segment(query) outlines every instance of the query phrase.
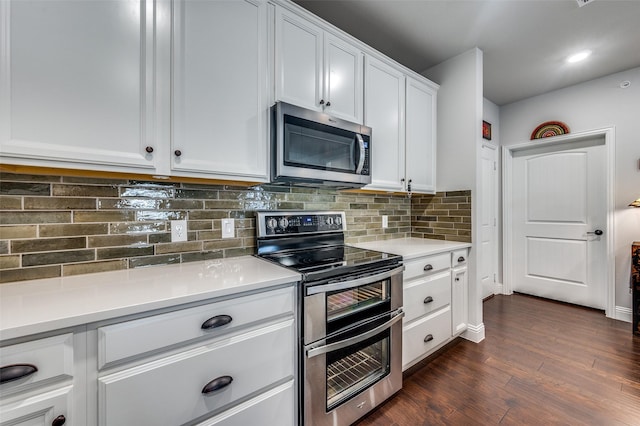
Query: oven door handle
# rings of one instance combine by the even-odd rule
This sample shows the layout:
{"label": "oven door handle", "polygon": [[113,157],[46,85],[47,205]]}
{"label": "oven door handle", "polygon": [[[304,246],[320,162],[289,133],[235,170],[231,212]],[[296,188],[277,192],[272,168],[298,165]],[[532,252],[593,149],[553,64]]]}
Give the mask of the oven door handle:
{"label": "oven door handle", "polygon": [[347,339],[307,350],[306,354],[307,358],[311,358],[323,354],[350,346],[361,342],[376,335],[377,334],[389,328],[402,319],[405,315],[404,311],[399,311],[392,319],[379,326],[353,338]]}
{"label": "oven door handle", "polygon": [[305,294],[308,296],[319,293],[324,293],[334,291],[344,290],[360,286],[365,284],[369,284],[386,279],[392,276],[403,272],[405,268],[404,266],[400,266],[400,267],[378,274],[363,277],[352,280],[308,287]]}

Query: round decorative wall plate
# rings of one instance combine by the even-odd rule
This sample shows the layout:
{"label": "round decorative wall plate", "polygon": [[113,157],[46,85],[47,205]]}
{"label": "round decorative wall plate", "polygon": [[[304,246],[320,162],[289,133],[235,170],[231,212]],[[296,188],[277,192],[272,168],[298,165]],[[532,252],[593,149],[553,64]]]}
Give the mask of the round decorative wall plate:
{"label": "round decorative wall plate", "polygon": [[531,134],[531,140],[554,136],[556,136],[570,133],[568,126],[565,123],[557,121],[549,121],[539,125]]}

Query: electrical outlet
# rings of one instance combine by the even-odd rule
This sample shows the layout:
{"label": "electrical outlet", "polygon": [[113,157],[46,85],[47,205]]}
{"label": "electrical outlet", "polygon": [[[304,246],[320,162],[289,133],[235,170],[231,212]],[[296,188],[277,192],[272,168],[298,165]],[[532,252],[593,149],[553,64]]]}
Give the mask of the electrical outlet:
{"label": "electrical outlet", "polygon": [[234,219],[230,218],[228,219],[222,219],[222,238],[234,238],[235,234],[234,223]]}
{"label": "electrical outlet", "polygon": [[171,223],[171,241],[176,242],[187,241],[187,220],[173,220],[169,223]]}
{"label": "electrical outlet", "polygon": [[386,215],[382,215],[382,228],[388,228],[388,216]]}

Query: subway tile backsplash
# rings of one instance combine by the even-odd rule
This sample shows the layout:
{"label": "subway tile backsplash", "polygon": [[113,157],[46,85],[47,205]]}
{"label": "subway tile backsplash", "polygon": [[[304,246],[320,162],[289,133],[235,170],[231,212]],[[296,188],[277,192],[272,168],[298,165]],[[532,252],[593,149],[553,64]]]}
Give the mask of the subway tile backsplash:
{"label": "subway tile backsplash", "polygon": [[[89,178],[0,173],[0,283],[41,278],[64,276],[246,255],[255,253],[255,211],[281,209],[312,210],[345,210],[347,218],[347,242],[352,243],[413,236],[470,242],[471,219],[470,210],[470,191],[459,191],[432,195],[415,195],[411,198],[402,195],[353,193],[320,189],[283,187],[264,185],[253,187],[139,181],[135,180]],[[171,242],[170,220],[187,219],[188,240],[184,242]],[[235,218],[235,238],[221,239],[221,222],[223,218]],[[381,215],[389,215],[389,228],[381,228]]]}

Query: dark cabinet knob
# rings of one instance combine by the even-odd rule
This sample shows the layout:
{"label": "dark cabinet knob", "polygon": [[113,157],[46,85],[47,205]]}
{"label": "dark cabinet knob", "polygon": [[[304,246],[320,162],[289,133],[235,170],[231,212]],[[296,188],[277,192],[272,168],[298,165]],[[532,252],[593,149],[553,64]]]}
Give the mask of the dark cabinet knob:
{"label": "dark cabinet knob", "polygon": [[207,320],[202,324],[201,328],[205,330],[216,328],[228,324],[232,321],[232,317],[228,315],[218,315],[213,317],[212,317]]}
{"label": "dark cabinet knob", "polygon": [[324,105],[325,103],[325,102],[322,98],[319,103],[320,105]]}
{"label": "dark cabinet knob", "polygon": [[154,148],[151,146],[147,146],[145,149],[146,152],[148,153],[152,153],[154,152]]}
{"label": "dark cabinet knob", "polygon": [[426,343],[432,341],[434,338],[432,334],[428,334],[424,339],[425,344]]}
{"label": "dark cabinet knob", "polygon": [[459,276],[458,278],[457,276],[455,279],[456,282],[459,282],[460,280]]}
{"label": "dark cabinet knob", "polygon": [[433,302],[433,298],[431,296],[427,296],[424,300],[423,303],[426,304]]}
{"label": "dark cabinet knob", "polygon": [[32,374],[38,371],[37,367],[31,364],[12,364],[0,368],[0,384],[2,384],[21,379],[27,377]]}
{"label": "dark cabinet knob", "polygon": [[331,102],[329,100],[326,104],[327,107],[331,106]]}
{"label": "dark cabinet knob", "polygon": [[66,423],[66,419],[64,415],[61,415],[57,417],[52,421],[52,426],[61,426],[65,424]]}
{"label": "dark cabinet knob", "polygon": [[182,154],[181,150],[175,150],[174,152],[175,156],[180,157]]}
{"label": "dark cabinet knob", "polygon": [[234,380],[231,376],[222,376],[212,380],[206,384],[202,390],[202,393],[206,395],[210,393],[214,392],[227,386]]}
{"label": "dark cabinet knob", "polygon": [[433,270],[433,266],[430,264],[428,264],[424,266],[423,270],[425,271],[429,271]]}
{"label": "dark cabinet knob", "polygon": [[465,260],[466,259],[462,256],[461,256],[456,260],[459,262],[464,262]]}

